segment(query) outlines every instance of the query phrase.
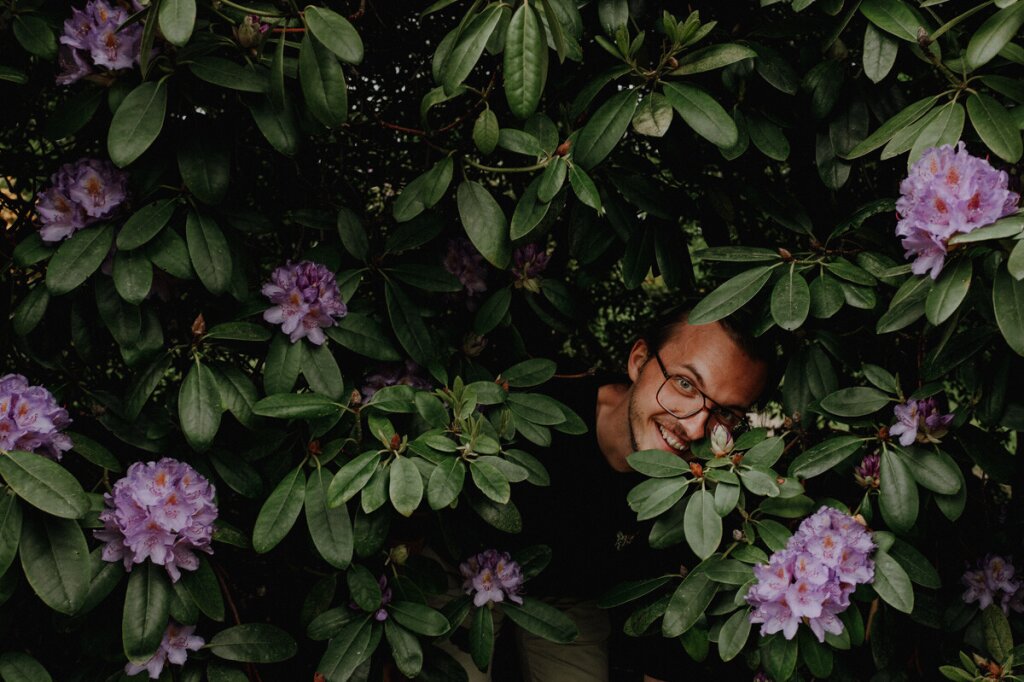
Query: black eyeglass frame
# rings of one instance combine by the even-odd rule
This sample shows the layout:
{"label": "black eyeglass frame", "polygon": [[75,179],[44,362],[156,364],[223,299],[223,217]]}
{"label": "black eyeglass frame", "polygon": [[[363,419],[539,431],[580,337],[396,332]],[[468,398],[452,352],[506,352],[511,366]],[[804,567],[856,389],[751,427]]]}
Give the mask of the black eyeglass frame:
{"label": "black eyeglass frame", "polygon": [[[685,419],[693,416],[707,409],[709,413],[709,418],[726,426],[734,437],[739,435],[750,429],[750,425],[746,416],[742,416],[733,411],[723,407],[709,397],[691,380],[680,375],[673,375],[669,374],[658,352],[654,352],[653,354],[665,379],[656,393],[656,400],[660,406],[676,419]],[[701,407],[682,415],[678,414],[663,403],[661,399],[661,392],[669,381],[675,379],[683,379],[688,382],[702,399]],[[735,419],[739,420],[735,426],[729,427],[728,422]],[[726,416],[727,420],[723,420],[721,416]],[[707,406],[710,401],[711,407]]]}

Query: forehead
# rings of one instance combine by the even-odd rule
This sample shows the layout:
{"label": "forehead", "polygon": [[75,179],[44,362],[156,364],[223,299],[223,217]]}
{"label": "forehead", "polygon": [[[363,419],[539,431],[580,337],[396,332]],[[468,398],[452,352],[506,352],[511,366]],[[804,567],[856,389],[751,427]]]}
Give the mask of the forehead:
{"label": "forehead", "polygon": [[760,393],[767,377],[767,368],[764,363],[749,357],[718,322],[702,325],[679,324],[670,335],[659,350],[659,354],[669,371],[700,375],[692,377],[701,381],[703,390],[723,404],[747,405],[753,402]]}

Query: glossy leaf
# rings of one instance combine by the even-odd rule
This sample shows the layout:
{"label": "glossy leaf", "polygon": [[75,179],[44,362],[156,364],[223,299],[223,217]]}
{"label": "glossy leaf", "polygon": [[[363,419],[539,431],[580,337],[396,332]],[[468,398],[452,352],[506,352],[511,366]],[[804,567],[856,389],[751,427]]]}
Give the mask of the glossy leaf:
{"label": "glossy leaf", "polygon": [[771,277],[772,266],[761,266],[747,270],[725,282],[699,302],[690,313],[689,320],[691,324],[705,324],[724,318],[737,310],[755,296],[764,286]]}
{"label": "glossy leaf", "polygon": [[529,4],[523,4],[518,7],[513,14],[507,30],[505,43],[503,71],[505,79],[505,92],[509,107],[513,114],[521,119],[527,118],[535,111],[544,90],[548,66],[548,52],[542,24],[535,8]]}
{"label": "glossy leaf", "polygon": [[116,165],[123,167],[133,162],[151,146],[161,132],[166,114],[168,96],[166,83],[162,80],[157,82],[145,82],[138,86],[128,95],[117,109],[111,121],[108,137],[107,148],[110,158]]}
{"label": "glossy leaf", "polygon": [[171,588],[165,569],[151,562],[145,562],[130,573],[123,611],[122,622],[122,637],[125,656],[132,662],[143,664],[153,656],[159,646],[167,627],[171,598]]}
{"label": "glossy leaf", "polygon": [[41,455],[13,450],[0,457],[0,476],[17,495],[34,507],[54,516],[69,519],[78,519],[85,515],[89,508],[88,498],[76,478],[61,465]]}
{"label": "glossy leaf", "polygon": [[693,130],[716,146],[727,148],[733,146],[738,138],[738,131],[732,117],[706,92],[694,86],[682,83],[666,82],[664,86],[664,93],[668,100],[681,117]]}
{"label": "glossy leaf", "polygon": [[504,268],[508,265],[511,255],[511,248],[508,235],[508,223],[502,210],[489,191],[480,184],[472,181],[464,181],[458,186],[457,199],[459,216],[469,238],[478,251],[495,267]]}
{"label": "glossy leaf", "polygon": [[235,626],[219,631],[205,646],[216,656],[226,660],[259,663],[271,663],[286,660],[293,657],[297,650],[296,642],[287,632],[271,624],[251,623]]}
{"label": "glossy leaf", "polygon": [[306,485],[306,479],[301,467],[286,474],[271,493],[264,503],[257,517],[253,533],[253,549],[259,553],[267,553],[282,541],[291,529],[303,507]]}
{"label": "glossy leaf", "polygon": [[182,383],[178,393],[178,416],[183,433],[190,446],[197,451],[202,452],[209,448],[219,430],[222,412],[219,387],[212,370],[197,361],[191,368]]}

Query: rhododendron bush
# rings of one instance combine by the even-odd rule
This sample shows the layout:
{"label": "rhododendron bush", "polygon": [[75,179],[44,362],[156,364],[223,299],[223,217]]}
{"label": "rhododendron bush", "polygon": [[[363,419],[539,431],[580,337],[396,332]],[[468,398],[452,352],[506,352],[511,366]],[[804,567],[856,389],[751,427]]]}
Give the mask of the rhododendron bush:
{"label": "rhododendron bush", "polygon": [[[679,570],[611,588],[598,603],[621,614],[625,636],[666,638],[711,679],[1014,679],[1024,665],[1024,393],[1024,221],[1019,208],[1024,109],[1024,2],[857,0],[661,3],[626,0],[269,2],[264,0],[5,0],[0,9],[2,275],[0,344],[0,678],[7,680],[289,680],[466,679],[462,662],[516,680],[500,649],[513,625],[555,642],[572,642],[577,625],[530,589],[558,547],[522,547],[513,536],[546,520],[515,504],[525,486],[547,486],[551,438],[583,435],[586,422],[545,390],[554,374],[620,369],[630,344],[655,312],[685,302],[691,324],[711,323],[743,308],[780,346],[777,378],[745,434],[709,433],[688,463],[665,451],[634,452],[628,462],[645,479],[623,500],[651,529],[644,541],[678,559]],[[480,521],[480,538],[460,524],[467,514]]]}

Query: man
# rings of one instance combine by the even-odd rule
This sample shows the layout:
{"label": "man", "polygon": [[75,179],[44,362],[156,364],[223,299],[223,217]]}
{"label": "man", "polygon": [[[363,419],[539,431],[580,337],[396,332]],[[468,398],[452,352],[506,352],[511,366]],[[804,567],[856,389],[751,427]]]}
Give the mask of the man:
{"label": "man", "polygon": [[[596,607],[595,598],[622,580],[644,578],[679,570],[680,554],[652,550],[647,543],[650,524],[639,524],[625,501],[629,490],[644,479],[630,468],[626,457],[638,450],[659,449],[690,459],[690,444],[704,437],[715,424],[721,424],[737,434],[746,429],[745,413],[765,389],[774,359],[774,347],[755,341],[737,321],[727,320],[705,325],[688,325],[684,309],[667,316],[634,344],[628,356],[627,377],[594,377],[554,380],[549,393],[574,409],[590,427],[585,436],[557,436],[542,459],[552,478],[549,488],[525,486],[513,496],[524,517],[523,545],[546,544],[552,548],[553,561],[539,576],[527,583],[527,591],[563,607],[580,628],[580,637],[570,645],[556,645],[517,629],[522,678],[528,682],[599,682],[609,679],[609,639],[614,633],[607,612]],[[659,640],[623,643],[627,660],[615,662],[615,668],[642,672],[645,680],[682,679],[688,659],[679,642]]]}

